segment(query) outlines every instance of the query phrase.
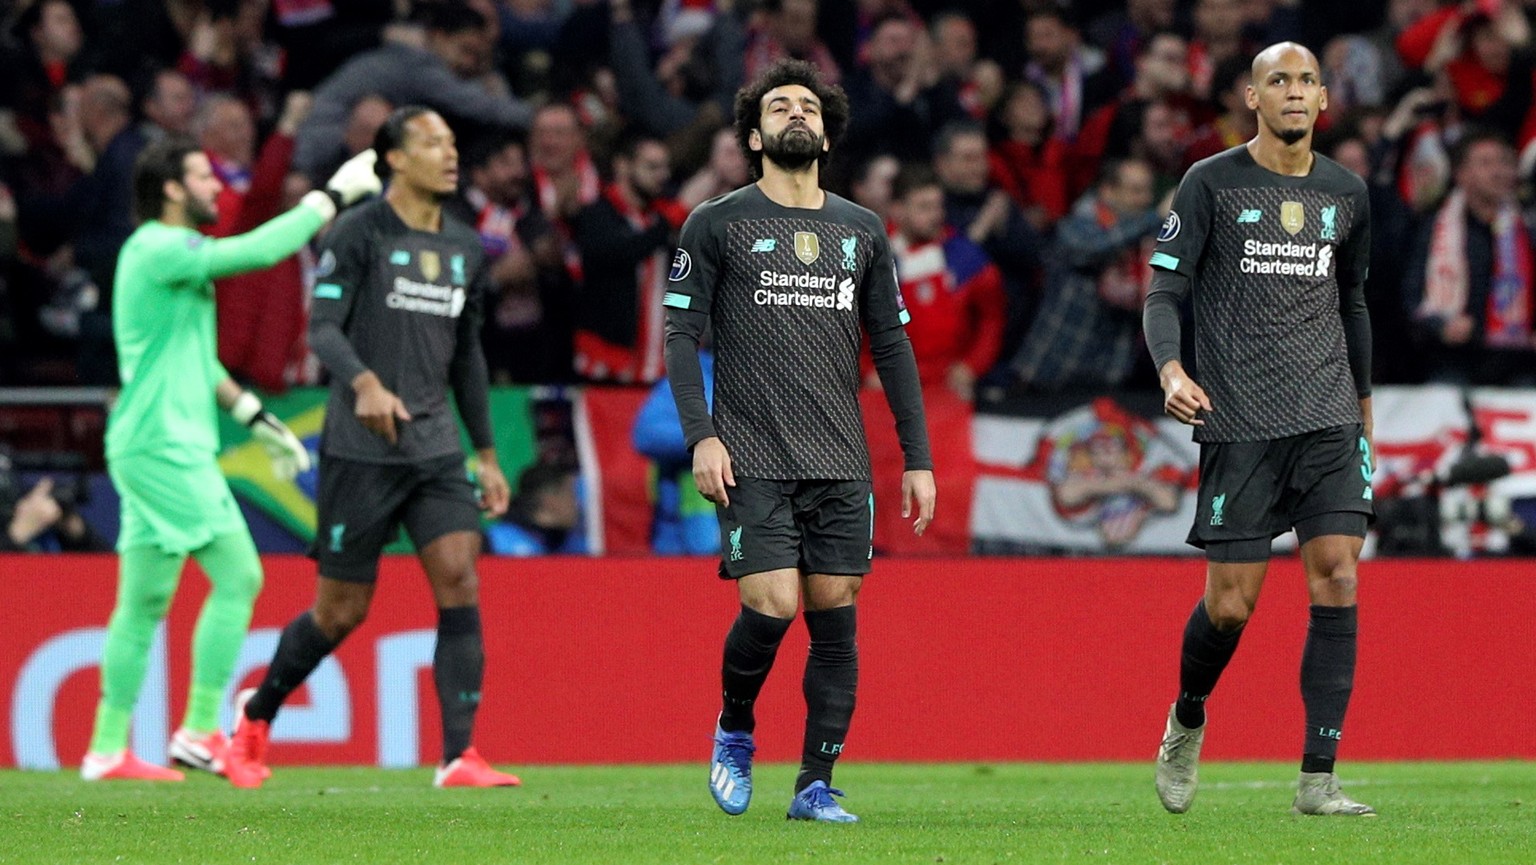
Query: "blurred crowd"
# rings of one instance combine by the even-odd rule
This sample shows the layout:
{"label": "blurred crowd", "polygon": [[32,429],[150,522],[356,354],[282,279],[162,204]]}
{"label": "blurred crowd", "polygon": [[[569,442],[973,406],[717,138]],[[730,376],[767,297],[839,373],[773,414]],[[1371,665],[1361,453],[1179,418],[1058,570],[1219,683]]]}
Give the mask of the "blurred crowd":
{"label": "blurred crowd", "polygon": [[[115,254],[131,230],[128,181],[137,151],[160,135],[195,136],[224,184],[214,235],[240,233],[273,216],[363,147],[394,106],[425,102],[455,125],[464,185],[451,210],[476,227],[494,267],[483,345],[497,382],[653,384],[663,376],[661,299],[676,232],[692,207],[752,179],[730,126],[736,87],[778,57],[807,58],[850,93],[852,120],[825,178],[828,187],[880,213],[889,227],[924,382],[970,399],[981,386],[1017,391],[1156,386],[1139,332],[1149,249],[1180,175],[1195,161],[1247,140],[1256,132],[1243,92],[1256,48],[1293,38],[1319,53],[1330,95],[1316,144],[1368,182],[1374,215],[1368,295],[1376,331],[1376,381],[1536,385],[1530,183],[1536,162],[1536,46],[1530,41],[1534,0],[1370,0],[1349,4],[1276,0],[939,0],[0,0],[0,385],[113,384],[110,312]],[[320,380],[304,338],[313,259],[304,252],[267,271],[224,280],[218,290],[220,358],[237,378],[270,391]]]}

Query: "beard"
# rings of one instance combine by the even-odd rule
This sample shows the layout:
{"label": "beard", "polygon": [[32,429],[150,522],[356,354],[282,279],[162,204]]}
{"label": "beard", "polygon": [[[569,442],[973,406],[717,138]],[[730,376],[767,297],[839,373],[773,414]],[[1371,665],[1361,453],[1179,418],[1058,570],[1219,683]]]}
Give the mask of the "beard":
{"label": "beard", "polygon": [[1285,144],[1290,145],[1296,144],[1302,140],[1310,133],[1311,129],[1293,129],[1278,130],[1277,135]]}
{"label": "beard", "polygon": [[763,136],[763,157],[782,169],[792,172],[804,170],[820,158],[825,140],[824,136],[811,133],[808,127],[789,127],[774,137]]}
{"label": "beard", "polygon": [[189,196],[186,205],[186,216],[193,225],[199,227],[213,224],[217,222],[218,217],[215,208]]}

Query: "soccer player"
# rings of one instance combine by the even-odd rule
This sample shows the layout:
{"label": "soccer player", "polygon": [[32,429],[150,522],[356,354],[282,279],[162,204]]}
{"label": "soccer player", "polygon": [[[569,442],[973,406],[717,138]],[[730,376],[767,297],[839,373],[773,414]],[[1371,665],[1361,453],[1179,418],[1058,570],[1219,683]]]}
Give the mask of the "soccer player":
{"label": "soccer player", "polygon": [[[667,364],[699,491],[716,504],[722,542],[721,577],[736,581],[742,609],[726,638],[722,673],[724,705],[716,728],[709,789],[727,814],[741,814],[750,803],[755,701],[803,597],[810,645],[803,686],[808,708],[802,762],[787,817],[828,822],[855,822],[833,797],[843,793],[830,787],[833,763],[842,752],[854,707],[857,673],[855,598],[871,562],[874,500],[868,451],[859,401],[861,328],[866,331],[904,451],[903,517],[917,510],[914,530],[921,535],[933,517],[935,489],[916,364],[903,325],[907,321],[883,224],[872,212],[819,188],[819,166],[849,121],[847,96],[808,63],[788,60],[774,65],[736,95],[736,135],[758,181],[705,203],[685,223],[664,301],[668,312]],[[713,419],[706,405],[697,344],[707,325],[712,329],[716,354]]]}
{"label": "soccer player", "polygon": [[370,151],[353,158],[328,181],[329,192],[311,191],[292,209],[244,235],[214,240],[197,232],[217,219],[216,198],[223,186],[196,142],[172,138],[149,146],[137,160],[132,183],[136,215],[142,223],[126,242],[118,258],[112,316],[123,387],[108,420],[105,459],[121,500],[118,598],[108,626],[101,669],[101,694],[90,744],[80,770],[84,779],[183,780],[180,772],[143,761],[127,748],[129,722],[143,681],[154,631],[167,612],[188,554],[196,558],[212,585],[194,631],[190,690],[184,720],[167,747],[171,758],[193,768],[221,772],[227,741],[218,729],[217,711],[243,641],[263,574],[251,535],[218,466],[218,407],[226,409],[265,446],[279,474],[290,478],[309,467],[307,449],[253,395],[236,384],[217,359],[214,280],[272,266],[296,252],[345,205],[378,189]]}
{"label": "soccer player", "polygon": [[[1294,528],[1299,538],[1312,606],[1300,677],[1306,722],[1300,782],[1292,811],[1305,814],[1373,815],[1373,809],[1342,794],[1333,769],[1355,669],[1357,562],[1372,512],[1370,367],[1371,333],[1363,291],[1370,247],[1367,190],[1355,174],[1312,150],[1312,127],[1328,103],[1317,60],[1307,48],[1289,42],[1269,46],[1254,59],[1246,99],[1259,120],[1256,138],[1193,165],[1182,181],[1151,258],[1154,276],[1144,315],[1145,333],[1165,392],[1165,412],[1193,428],[1201,449],[1197,514],[1188,542],[1207,553],[1205,596],[1194,608],[1184,631],[1178,700],[1171,707],[1157,763],[1156,788],[1166,810],[1187,811],[1196,792],[1198,759],[1206,728],[1205,703],[1235,649],[1260,593],[1274,536]],[[1197,381],[1181,364],[1179,302],[1192,297]]]}
{"label": "soccer player", "polygon": [[[389,182],[385,194],[350,213],[327,235],[318,265],[309,342],[332,376],[323,431],[317,499],[318,532],[310,552],[319,564],[315,605],[287,625],[259,688],[241,691],[225,774],[236,787],[259,787],[268,774],[264,764],[270,724],[287,696],[363,621],[373,596],[380,553],[404,525],[418,553],[437,605],[438,633],[432,668],[442,716],[443,757],[434,779],[435,786],[516,786],[518,778],[493,770],[469,743],[481,693],[484,661],[475,559],[480,549],[480,512],[505,513],[510,495],[494,449],[489,408],[488,375],[479,337],[488,274],[480,240],[472,228],[444,214],[442,204],[457,191],[458,159],[453,132],[440,115],[422,106],[397,109],[379,130],[374,147]],[[451,390],[478,458],[480,495],[467,474],[458,428],[447,394]]]}

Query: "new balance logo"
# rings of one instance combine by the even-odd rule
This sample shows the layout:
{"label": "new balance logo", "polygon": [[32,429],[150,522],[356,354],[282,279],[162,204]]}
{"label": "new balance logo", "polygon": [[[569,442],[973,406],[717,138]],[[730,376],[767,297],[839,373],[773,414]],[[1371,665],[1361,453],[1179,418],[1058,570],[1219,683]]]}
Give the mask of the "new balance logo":
{"label": "new balance logo", "polygon": [[1236,222],[1239,224],[1254,224],[1260,221],[1262,214],[1261,210],[1257,209],[1245,209],[1238,216]]}
{"label": "new balance logo", "polygon": [[751,253],[759,253],[772,252],[776,250],[776,239],[772,238],[756,239],[750,250]]}
{"label": "new balance logo", "polygon": [[343,538],[346,527],[344,523],[333,524],[330,528],[330,552],[335,553],[339,553],[343,551]]}

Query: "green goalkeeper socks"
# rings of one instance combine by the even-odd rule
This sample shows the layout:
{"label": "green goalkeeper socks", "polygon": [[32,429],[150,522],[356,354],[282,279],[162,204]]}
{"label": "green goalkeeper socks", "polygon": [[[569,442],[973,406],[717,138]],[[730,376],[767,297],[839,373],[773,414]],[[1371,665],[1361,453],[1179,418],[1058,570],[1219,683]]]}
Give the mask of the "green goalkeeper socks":
{"label": "green goalkeeper socks", "polygon": [[121,553],[119,561],[119,583],[116,605],[109,622],[100,672],[102,694],[89,750],[101,754],[117,753],[127,746],[129,721],[147,668],[149,652],[155,629],[166,613],[178,583],[185,555],[167,554],[154,547],[137,547]]}
{"label": "green goalkeeper socks", "polygon": [[[101,695],[89,750],[104,754],[116,753],[127,747],[130,721],[143,681],[155,630],[164,617],[177,588],[185,555],[163,552],[154,547],[136,547],[120,554],[118,599],[108,627],[101,669]],[[218,710],[249,625],[253,604],[262,582],[261,564],[249,532],[224,533],[194,554],[213,587],[205,601],[193,635],[191,683],[183,726],[198,733],[218,730]]]}
{"label": "green goalkeeper socks", "polygon": [[208,577],[213,588],[203,605],[193,636],[191,681],[187,707],[182,726],[194,732],[205,733],[218,730],[218,710],[247,632],[255,600],[262,584],[261,562],[249,532],[223,534],[193,554]]}

